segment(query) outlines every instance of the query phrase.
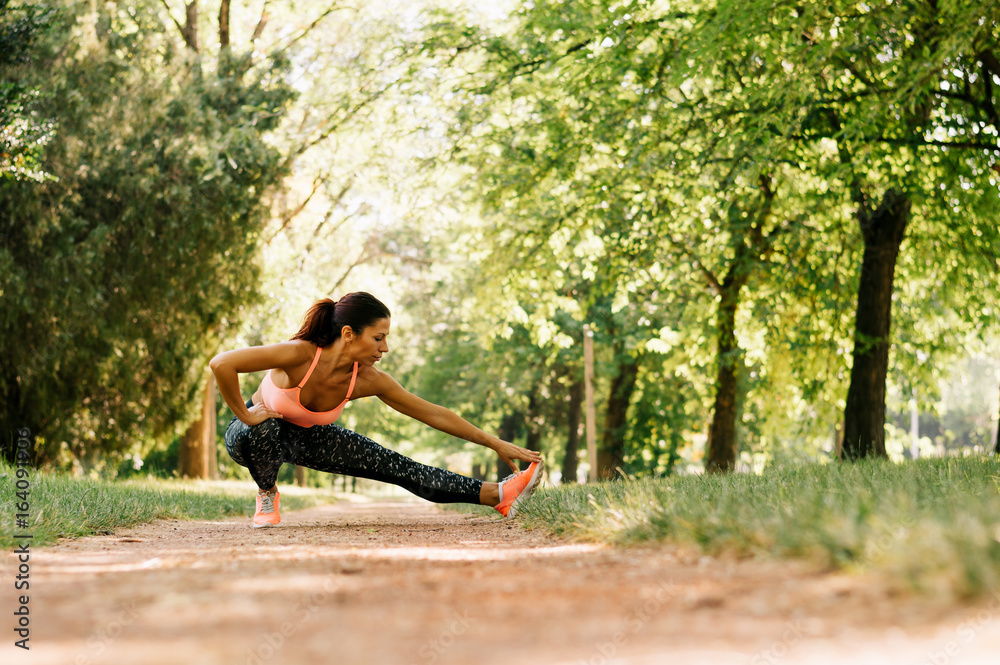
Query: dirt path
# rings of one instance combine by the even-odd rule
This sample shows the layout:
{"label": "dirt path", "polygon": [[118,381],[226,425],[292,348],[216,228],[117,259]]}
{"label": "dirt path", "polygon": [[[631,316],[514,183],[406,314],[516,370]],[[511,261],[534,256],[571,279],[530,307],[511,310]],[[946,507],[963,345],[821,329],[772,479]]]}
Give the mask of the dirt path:
{"label": "dirt path", "polygon": [[[628,664],[897,663],[928,665],[1000,662],[1000,600],[943,608],[932,600],[895,596],[870,579],[820,573],[801,564],[705,558],[673,547],[618,549],[560,541],[521,529],[514,523],[442,511],[427,503],[381,503],[332,505],[288,514],[281,528],[252,530],[245,519],[210,522],[160,522],[35,550],[31,559],[31,652],[13,648],[11,634],[12,585],[5,582],[2,663],[61,664],[346,664]],[[13,555],[3,555],[4,580],[13,580]]]}

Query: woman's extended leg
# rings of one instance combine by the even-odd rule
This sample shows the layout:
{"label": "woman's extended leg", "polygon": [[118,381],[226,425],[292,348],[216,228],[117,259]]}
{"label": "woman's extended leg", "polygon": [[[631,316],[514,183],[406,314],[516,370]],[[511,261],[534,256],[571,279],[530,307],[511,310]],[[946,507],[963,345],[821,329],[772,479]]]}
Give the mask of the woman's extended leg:
{"label": "woman's extended leg", "polygon": [[[322,471],[360,477],[397,485],[424,499],[439,503],[468,503],[479,504],[492,499],[484,489],[483,481],[419,463],[405,456],[384,447],[369,438],[335,425],[319,425],[306,429],[287,446],[287,462]],[[496,505],[497,499],[486,505]]]}
{"label": "woman's extended leg", "polygon": [[248,468],[259,488],[257,514],[254,519],[255,527],[278,523],[277,510],[278,496],[274,485],[282,463],[287,462],[322,471],[366,478],[398,485],[420,497],[438,503],[468,503],[496,506],[498,511],[507,517],[513,502],[528,498],[540,479],[540,468],[537,463],[501,484],[485,482],[419,463],[394,451],[387,449],[368,438],[336,425],[317,426],[302,428],[273,418],[251,427],[234,418],[226,432],[226,448],[233,460]]}

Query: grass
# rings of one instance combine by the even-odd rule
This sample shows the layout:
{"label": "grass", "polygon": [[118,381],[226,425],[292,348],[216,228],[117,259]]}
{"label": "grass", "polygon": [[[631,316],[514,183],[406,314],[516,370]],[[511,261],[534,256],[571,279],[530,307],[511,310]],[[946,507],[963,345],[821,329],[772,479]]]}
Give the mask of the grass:
{"label": "grass", "polygon": [[[111,481],[76,478],[65,475],[31,471],[28,501],[30,508],[27,528],[18,528],[15,519],[18,504],[22,499],[17,496],[17,469],[0,461],[0,548],[9,550],[22,540],[14,538],[15,534],[32,533],[31,546],[51,544],[64,537],[77,537],[102,533],[113,533],[115,529],[159,519],[215,519],[234,516],[252,517],[254,507],[254,489],[252,484],[232,482],[190,481],[154,479]],[[282,489],[282,509],[294,510],[333,501],[335,497],[331,490],[306,490],[287,486]]]}
{"label": "grass", "polygon": [[913,589],[969,597],[1000,588],[1000,457],[968,457],[920,460],[897,465],[890,462],[813,465],[776,469],[757,475],[741,474],[630,480],[541,490],[519,510],[528,526],[579,539],[619,544],[663,541],[692,546],[711,554],[761,555],[813,559],[833,569],[856,569],[883,573]]}

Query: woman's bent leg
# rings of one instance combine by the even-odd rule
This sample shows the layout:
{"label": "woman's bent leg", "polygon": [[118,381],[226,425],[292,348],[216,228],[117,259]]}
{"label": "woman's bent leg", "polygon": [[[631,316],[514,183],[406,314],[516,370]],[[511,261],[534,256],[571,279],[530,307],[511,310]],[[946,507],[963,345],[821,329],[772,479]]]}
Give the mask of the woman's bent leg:
{"label": "woman's bent leg", "polygon": [[366,437],[336,425],[320,425],[303,430],[302,435],[289,445],[288,456],[284,461],[322,471],[365,478],[397,485],[424,499],[438,503],[468,503],[479,504],[482,481],[419,463],[405,456],[384,447]]}
{"label": "woman's bent leg", "polygon": [[252,477],[260,489],[269,490],[274,487],[280,467],[285,459],[287,440],[292,437],[290,432],[284,432],[289,427],[278,419],[269,419],[251,427],[234,418],[227,429],[225,437],[227,451],[236,463],[248,468]]}

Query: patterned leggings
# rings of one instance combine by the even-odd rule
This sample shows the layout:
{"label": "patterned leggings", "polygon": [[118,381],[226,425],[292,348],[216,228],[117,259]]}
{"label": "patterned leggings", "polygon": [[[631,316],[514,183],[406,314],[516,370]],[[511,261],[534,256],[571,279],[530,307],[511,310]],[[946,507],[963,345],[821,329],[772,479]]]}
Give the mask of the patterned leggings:
{"label": "patterned leggings", "polygon": [[394,451],[385,448],[368,438],[333,424],[304,428],[279,419],[268,419],[252,427],[233,417],[225,434],[226,450],[235,462],[248,468],[259,488],[267,490],[274,486],[281,465],[285,462],[321,471],[365,478],[397,485],[422,498],[439,503],[478,503],[482,481],[419,463]]}

